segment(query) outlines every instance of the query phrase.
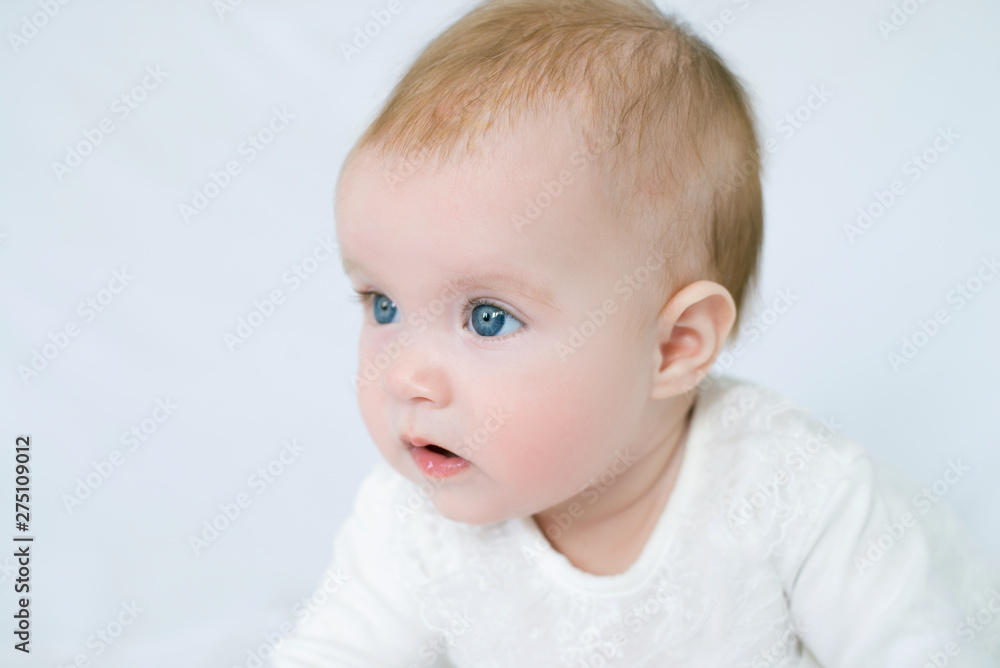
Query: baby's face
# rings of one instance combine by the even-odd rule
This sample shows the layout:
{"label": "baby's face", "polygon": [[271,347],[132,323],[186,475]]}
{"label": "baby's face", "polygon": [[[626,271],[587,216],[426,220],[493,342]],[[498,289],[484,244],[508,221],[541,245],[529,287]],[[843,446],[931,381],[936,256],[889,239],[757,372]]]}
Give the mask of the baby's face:
{"label": "baby's face", "polygon": [[[426,486],[438,511],[450,519],[479,525],[534,514],[569,499],[613,464],[617,472],[642,453],[641,415],[648,407],[654,346],[649,334],[624,340],[619,320],[627,309],[650,308],[654,282],[646,269],[664,269],[657,257],[629,255],[612,240],[610,216],[595,177],[596,164],[566,128],[565,119],[525,126],[499,149],[444,169],[426,167],[390,185],[389,166],[373,153],[362,151],[344,171],[338,191],[336,219],[341,252],[355,290],[368,292],[359,347],[358,398],[363,420],[382,455],[401,475]],[[406,437],[423,440],[462,455],[466,463],[411,446]],[[529,201],[540,205],[541,214],[529,219]]]}

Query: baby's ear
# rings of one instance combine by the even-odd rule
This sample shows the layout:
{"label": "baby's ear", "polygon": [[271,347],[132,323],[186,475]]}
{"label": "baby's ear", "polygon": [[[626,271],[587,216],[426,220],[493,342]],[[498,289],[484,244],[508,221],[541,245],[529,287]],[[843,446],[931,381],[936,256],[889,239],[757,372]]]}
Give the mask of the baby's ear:
{"label": "baby's ear", "polygon": [[701,280],[692,283],[679,290],[662,309],[657,321],[657,345],[654,354],[654,376],[652,386],[652,396],[659,399],[672,397],[692,391],[708,373],[725,344],[736,318],[736,305],[729,291],[724,286],[711,281]]}

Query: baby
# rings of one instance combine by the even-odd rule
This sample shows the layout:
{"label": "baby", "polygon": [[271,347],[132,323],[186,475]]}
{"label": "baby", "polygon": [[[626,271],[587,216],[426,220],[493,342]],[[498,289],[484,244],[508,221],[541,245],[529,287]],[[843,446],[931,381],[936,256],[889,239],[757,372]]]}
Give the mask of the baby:
{"label": "baby", "polygon": [[[845,437],[836,421],[815,418],[772,390],[708,373],[734,331],[756,273],[763,222],[758,143],[745,90],[709,46],[641,0],[509,0],[483,3],[442,34],[421,54],[346,160],[337,189],[336,217],[342,260],[365,311],[356,388],[361,414],[382,459],[362,484],[353,513],[339,531],[321,606],[302,611],[296,631],[277,650],[275,666],[455,667],[744,666],[1000,666],[1000,581],[949,514]],[[951,477],[968,470],[956,459]]]}

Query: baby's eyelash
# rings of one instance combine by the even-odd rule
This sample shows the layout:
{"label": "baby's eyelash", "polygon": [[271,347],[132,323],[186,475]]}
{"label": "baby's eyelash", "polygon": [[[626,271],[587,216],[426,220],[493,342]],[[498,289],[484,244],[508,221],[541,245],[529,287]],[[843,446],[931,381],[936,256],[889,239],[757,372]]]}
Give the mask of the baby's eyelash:
{"label": "baby's eyelash", "polygon": [[351,297],[352,300],[358,303],[367,303],[371,297],[373,297],[376,293],[373,291],[364,291],[353,288],[352,289],[354,293]]}

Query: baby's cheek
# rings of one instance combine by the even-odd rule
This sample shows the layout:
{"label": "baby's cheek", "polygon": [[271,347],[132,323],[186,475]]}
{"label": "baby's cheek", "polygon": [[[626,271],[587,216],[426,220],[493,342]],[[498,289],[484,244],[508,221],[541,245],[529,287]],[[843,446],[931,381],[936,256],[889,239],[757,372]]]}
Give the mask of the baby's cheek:
{"label": "baby's cheek", "polygon": [[370,388],[358,389],[358,405],[361,416],[370,436],[376,445],[380,445],[384,436],[385,427],[380,420],[376,419],[376,407],[373,400],[374,388]]}
{"label": "baby's cheek", "polygon": [[391,449],[396,435],[390,433],[385,411],[385,395],[377,379],[370,382],[363,378],[359,377],[356,392],[358,406],[361,417],[372,440],[386,459],[392,463],[391,458],[396,454]]}
{"label": "baby's cheek", "polygon": [[607,442],[608,425],[599,388],[582,381],[566,382],[550,377],[547,383],[541,378],[528,385],[532,389],[522,397],[519,408],[510,413],[509,429],[505,429],[503,438],[508,453],[503,464],[509,476],[527,487],[575,487],[580,480],[589,478],[591,468],[603,459],[601,454]]}

